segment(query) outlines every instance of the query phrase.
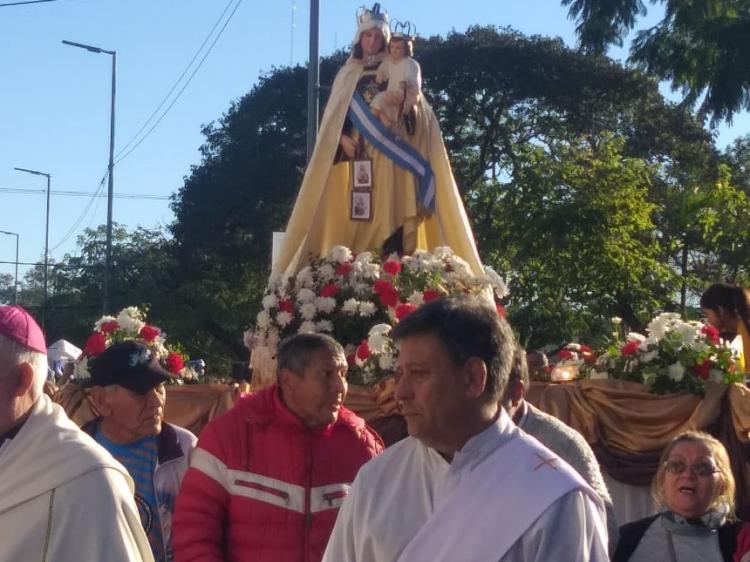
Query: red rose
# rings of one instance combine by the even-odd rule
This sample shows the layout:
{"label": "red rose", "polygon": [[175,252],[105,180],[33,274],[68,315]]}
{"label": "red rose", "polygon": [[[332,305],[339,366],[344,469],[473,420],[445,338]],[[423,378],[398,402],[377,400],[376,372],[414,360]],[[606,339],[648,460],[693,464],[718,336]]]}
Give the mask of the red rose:
{"label": "red rose", "polygon": [[294,311],[294,304],[293,300],[289,299],[284,299],[279,302],[278,307],[280,311],[287,312],[293,315]]}
{"label": "red rose", "polygon": [[373,285],[373,292],[378,295],[383,306],[388,307],[396,307],[400,299],[400,295],[393,285],[388,280],[376,280]]}
{"label": "red rose", "polygon": [[359,345],[356,350],[356,357],[362,361],[366,360],[370,357],[371,353],[366,339],[363,339]]}
{"label": "red rose", "polygon": [[117,330],[119,326],[118,322],[114,320],[105,322],[100,326],[100,332],[104,334],[109,334]]}
{"label": "red rose", "polygon": [[427,289],[423,291],[422,295],[424,304],[440,298],[440,292],[434,289]]}
{"label": "red rose", "polygon": [[352,269],[352,266],[350,262],[346,262],[341,264],[336,268],[335,273],[337,275],[342,277],[348,275]]}
{"label": "red rose", "polygon": [[587,353],[591,353],[592,351],[591,349],[588,345],[584,344],[579,344],[580,348],[579,352],[583,354]]}
{"label": "red rose", "polygon": [[146,324],[141,329],[139,332],[139,336],[146,342],[153,342],[160,333],[159,328]]}
{"label": "red rose", "polygon": [[90,356],[95,356],[103,352],[106,348],[106,341],[104,335],[98,332],[94,332],[96,333],[91,334],[85,343],[83,351],[85,355]]}
{"label": "red rose", "polygon": [[389,281],[381,279],[377,279],[373,284],[373,293],[380,295],[384,291],[388,290],[393,289],[392,285]]}
{"label": "red rose", "polygon": [[702,327],[702,332],[706,337],[709,342],[715,345],[719,344],[720,341],[718,329],[711,325],[707,324]]}
{"label": "red rose", "polygon": [[497,313],[500,318],[506,318],[506,310],[504,306],[500,303],[497,303],[496,306]]}
{"label": "red rose", "polygon": [[401,270],[402,266],[399,261],[389,260],[384,263],[383,266],[384,271],[390,275],[393,276],[397,275]]}
{"label": "red rose", "polygon": [[568,360],[573,358],[573,352],[569,350],[565,349],[558,351],[558,358],[561,360]]}
{"label": "red rose", "polygon": [[701,363],[696,363],[689,367],[690,372],[701,379],[706,380],[709,378],[710,370],[712,365],[711,361],[706,359]]}
{"label": "red rose", "polygon": [[184,364],[182,356],[179,354],[174,352],[170,352],[167,356],[165,362],[166,367],[169,372],[173,374],[179,374],[184,368]]}
{"label": "red rose", "polygon": [[639,348],[640,342],[636,340],[631,340],[624,345],[621,350],[621,355],[626,356],[635,354]]}
{"label": "red rose", "polygon": [[333,283],[330,283],[321,288],[320,293],[320,297],[334,297],[339,289],[337,285]]}
{"label": "red rose", "polygon": [[408,315],[414,311],[417,307],[409,303],[401,303],[396,306],[395,310],[395,314],[398,320],[401,320]]}

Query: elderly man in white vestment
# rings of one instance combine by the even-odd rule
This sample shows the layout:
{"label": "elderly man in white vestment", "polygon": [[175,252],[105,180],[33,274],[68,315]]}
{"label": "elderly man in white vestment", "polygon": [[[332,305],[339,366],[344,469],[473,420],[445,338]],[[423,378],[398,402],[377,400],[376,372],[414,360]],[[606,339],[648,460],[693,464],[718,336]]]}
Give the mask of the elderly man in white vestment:
{"label": "elderly man in white vestment", "polygon": [[393,331],[399,350],[395,395],[411,435],[362,467],[342,507],[324,557],[324,562],[521,562],[603,562],[608,560],[606,527],[602,499],[559,457],[517,428],[498,404],[508,380],[515,344],[512,332],[493,306],[478,297],[432,300],[402,320]]}

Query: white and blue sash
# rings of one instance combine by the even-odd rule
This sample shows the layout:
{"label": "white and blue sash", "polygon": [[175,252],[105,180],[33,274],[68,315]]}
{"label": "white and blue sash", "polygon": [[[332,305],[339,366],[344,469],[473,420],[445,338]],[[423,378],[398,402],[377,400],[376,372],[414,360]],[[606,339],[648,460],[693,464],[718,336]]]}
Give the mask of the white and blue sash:
{"label": "white and blue sash", "polygon": [[376,118],[363,98],[358,92],[354,92],[348,111],[348,117],[365,139],[397,165],[402,168],[414,174],[418,180],[418,200],[419,206],[430,211],[435,211],[435,180],[430,164],[418,151],[390,131]]}

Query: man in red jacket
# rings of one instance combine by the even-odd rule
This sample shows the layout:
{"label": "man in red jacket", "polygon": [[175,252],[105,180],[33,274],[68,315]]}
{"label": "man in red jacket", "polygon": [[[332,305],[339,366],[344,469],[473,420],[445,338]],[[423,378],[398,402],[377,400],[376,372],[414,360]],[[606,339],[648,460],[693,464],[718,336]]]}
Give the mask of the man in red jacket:
{"label": "man in red jacket", "polygon": [[382,440],[363,420],[342,405],[347,391],[347,364],[342,346],[332,338],[319,334],[300,334],[282,342],[278,354],[277,384],[242,399],[232,410],[210,422],[203,430],[178,497],[173,524],[173,544],[176,562],[202,561],[317,562],[321,559],[340,507],[360,466],[383,450]]}

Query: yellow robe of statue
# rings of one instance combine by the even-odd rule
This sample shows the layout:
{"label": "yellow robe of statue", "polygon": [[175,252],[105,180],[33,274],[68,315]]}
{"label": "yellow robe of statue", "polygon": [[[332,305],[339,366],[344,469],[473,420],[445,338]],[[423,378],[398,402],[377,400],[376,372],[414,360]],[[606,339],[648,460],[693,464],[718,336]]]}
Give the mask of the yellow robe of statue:
{"label": "yellow robe of statue", "polygon": [[333,164],[350,102],[365,67],[361,61],[350,59],[336,76],[323,117],[314,151],[306,172],[286,230],[286,234],[277,259],[271,268],[274,273],[292,275],[305,266],[310,258],[323,256],[335,245],[347,246],[355,253],[380,249],[387,238],[403,225],[403,248],[408,254],[418,249],[431,250],[439,246],[449,246],[457,255],[466,260],[475,274],[481,275],[483,271],[470,226],[454,179],[437,120],[429,104],[420,96],[415,134],[404,138],[431,164],[436,186],[435,211],[426,219],[417,214],[416,179],[411,173],[397,166],[369,143],[365,143],[365,151],[373,162],[372,221],[354,221],[350,219],[351,165],[348,161]]}

